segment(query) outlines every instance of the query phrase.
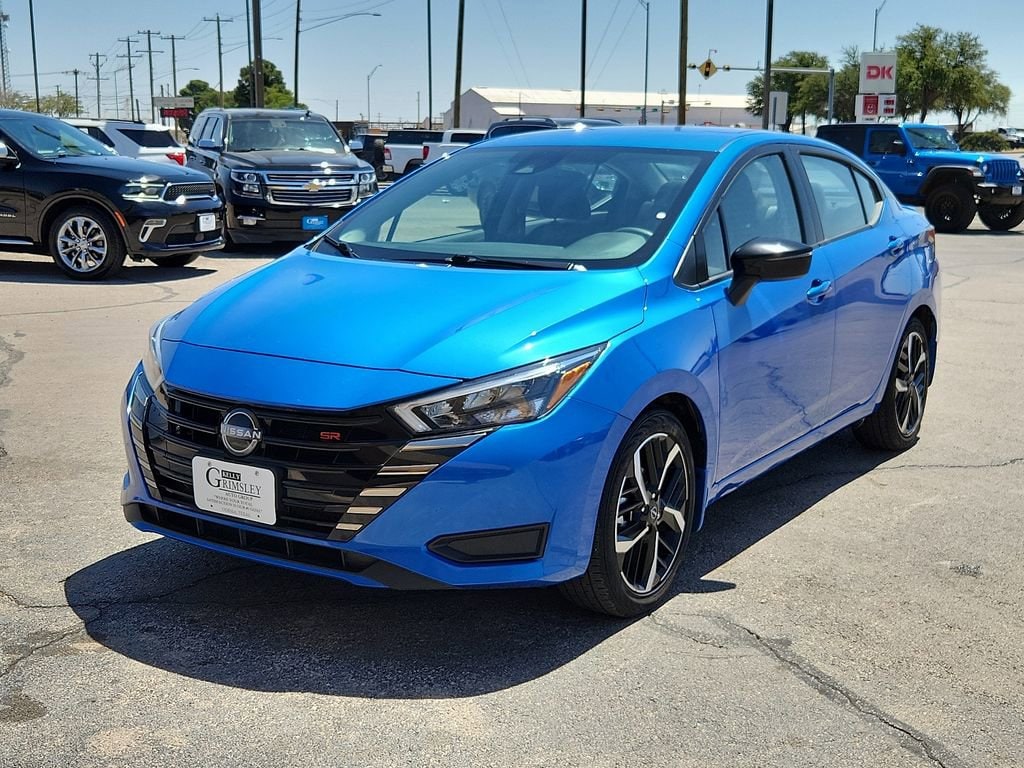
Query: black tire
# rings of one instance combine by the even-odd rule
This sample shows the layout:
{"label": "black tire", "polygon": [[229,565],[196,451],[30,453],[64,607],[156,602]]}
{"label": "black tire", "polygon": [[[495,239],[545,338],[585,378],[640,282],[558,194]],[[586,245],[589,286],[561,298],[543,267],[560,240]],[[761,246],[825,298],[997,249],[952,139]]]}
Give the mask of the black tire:
{"label": "black tire", "polygon": [[991,204],[980,207],[978,213],[981,220],[991,231],[1007,231],[1016,227],[1024,221],[1024,202],[1016,205],[1005,205]]}
{"label": "black tire", "polygon": [[[599,507],[590,561],[587,569],[581,576],[560,585],[561,593],[571,601],[589,610],[618,617],[631,617],[651,611],[667,599],[682,562],[693,524],[696,488],[691,445],[685,429],[670,412],[655,410],[641,416],[628,431],[612,462]],[[657,487],[642,490],[636,479],[634,455],[642,454],[641,462],[651,461],[639,474],[660,477]],[[662,552],[670,557],[667,566],[653,556]],[[637,589],[635,584],[646,580],[645,588]],[[655,486],[648,480],[645,486]]]}
{"label": "black tire", "polygon": [[195,253],[182,253],[150,258],[149,260],[158,267],[167,268],[180,268],[189,265],[198,259],[201,254]]}
{"label": "black tire", "polygon": [[[915,318],[911,320],[901,337],[892,366],[884,397],[875,413],[855,425],[852,431],[859,442],[868,448],[897,452],[908,449],[916,443],[923,420],[932,368],[930,340],[923,324]],[[908,340],[916,337],[917,341],[908,345]]]}
{"label": "black tire", "polygon": [[955,182],[939,186],[928,195],[925,205],[925,213],[928,220],[938,232],[949,233],[961,232],[969,226],[977,213],[977,205],[973,192],[965,186]]}
{"label": "black tire", "polygon": [[113,219],[101,208],[90,205],[80,205],[64,210],[53,220],[46,235],[50,255],[56,264],[65,274],[73,279],[85,281],[107,279],[116,274],[123,266],[127,253],[123,238]]}

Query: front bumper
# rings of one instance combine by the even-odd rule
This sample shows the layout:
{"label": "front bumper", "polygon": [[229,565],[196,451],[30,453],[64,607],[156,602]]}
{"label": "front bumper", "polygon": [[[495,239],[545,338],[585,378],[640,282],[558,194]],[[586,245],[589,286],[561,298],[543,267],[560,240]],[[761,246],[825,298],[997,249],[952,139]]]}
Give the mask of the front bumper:
{"label": "front bumper", "polygon": [[226,209],[226,224],[230,237],[234,242],[244,244],[274,242],[304,243],[321,233],[321,229],[303,229],[303,219],[312,216],[327,216],[327,226],[332,225],[356,205],[358,200],[343,206],[333,207],[299,207],[274,205],[264,200],[243,201],[237,200],[228,203]]}
{"label": "front bumper", "polygon": [[1024,179],[1013,184],[980,183],[975,187],[981,204],[1012,205],[1018,205],[1024,202]]}
{"label": "front bumper", "polygon": [[[219,198],[198,201],[191,201],[181,205],[166,203],[153,203],[135,204],[123,213],[125,224],[124,230],[129,253],[151,255],[204,252],[223,248],[224,242],[222,235],[223,207]],[[206,231],[200,231],[199,222],[202,215],[211,215],[215,216],[214,229]]]}
{"label": "front bumper", "polygon": [[[132,417],[132,391],[142,371],[138,371],[126,392],[122,414],[128,466],[121,498],[127,520],[137,528],[261,562],[336,577],[358,585],[406,588],[541,586],[566,580],[581,574],[589,562],[596,514],[611,455],[607,448],[627,427],[619,415],[570,397],[546,417],[532,423],[503,427],[482,437],[412,483],[404,493],[346,541],[301,532],[283,525],[264,525],[198,510],[185,496],[162,494],[148,435],[139,440],[138,422],[147,418],[136,403]],[[410,435],[403,451],[422,463],[425,452]],[[235,461],[219,447],[208,454]]]}

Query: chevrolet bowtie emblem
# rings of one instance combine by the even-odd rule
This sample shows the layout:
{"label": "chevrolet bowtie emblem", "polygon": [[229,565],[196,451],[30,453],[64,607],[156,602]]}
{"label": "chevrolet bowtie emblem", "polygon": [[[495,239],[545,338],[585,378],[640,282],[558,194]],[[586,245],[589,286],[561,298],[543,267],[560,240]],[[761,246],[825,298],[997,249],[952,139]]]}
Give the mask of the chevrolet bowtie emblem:
{"label": "chevrolet bowtie emblem", "polygon": [[317,180],[313,180],[304,185],[303,189],[308,192],[315,192],[319,191],[322,187],[321,182]]}

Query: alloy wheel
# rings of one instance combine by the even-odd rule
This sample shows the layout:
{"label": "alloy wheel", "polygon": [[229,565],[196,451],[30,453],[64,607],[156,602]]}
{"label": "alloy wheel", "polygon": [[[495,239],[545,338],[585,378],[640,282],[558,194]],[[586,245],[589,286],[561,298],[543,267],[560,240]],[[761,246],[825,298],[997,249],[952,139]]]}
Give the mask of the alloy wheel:
{"label": "alloy wheel", "polygon": [[622,579],[630,590],[639,595],[647,595],[657,590],[671,572],[685,540],[688,478],[686,465],[682,450],[672,437],[663,432],[649,436],[635,451],[632,463],[621,483],[617,510],[615,550]]}
{"label": "alloy wheel", "polygon": [[901,434],[906,438],[915,434],[920,425],[923,415],[929,369],[928,364],[927,349],[924,338],[917,331],[911,331],[905,338],[901,349],[894,382],[895,390],[895,404],[897,424]]}
{"label": "alloy wheel", "polygon": [[108,250],[107,236],[99,223],[90,217],[78,215],[70,218],[62,224],[57,234],[56,247],[59,257],[68,268],[79,273],[90,273],[100,268],[107,256]]}

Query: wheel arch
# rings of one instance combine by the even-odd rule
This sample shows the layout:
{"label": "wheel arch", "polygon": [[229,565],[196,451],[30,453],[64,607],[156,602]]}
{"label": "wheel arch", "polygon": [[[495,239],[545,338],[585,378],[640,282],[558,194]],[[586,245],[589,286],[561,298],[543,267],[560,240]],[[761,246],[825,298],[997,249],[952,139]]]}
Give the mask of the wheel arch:
{"label": "wheel arch", "polygon": [[974,177],[972,168],[965,166],[935,166],[929,170],[920,190],[920,197],[925,198],[934,190],[948,183],[962,184],[973,191],[974,185]]}
{"label": "wheel arch", "polygon": [[118,229],[118,233],[127,249],[129,241],[126,232],[126,222],[123,215],[100,196],[81,191],[76,191],[65,194],[50,200],[40,214],[34,238],[36,242],[44,245],[48,244],[50,230],[57,216],[70,208],[83,205],[90,206],[95,206],[111,217]]}
{"label": "wheel arch", "polygon": [[930,306],[926,304],[923,304],[914,310],[909,319],[907,324],[914,319],[919,320],[924,326],[928,336],[929,368],[929,386],[934,379],[936,364],[937,345],[938,335],[938,324],[936,315]]}

